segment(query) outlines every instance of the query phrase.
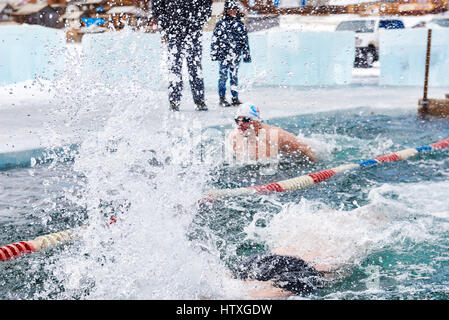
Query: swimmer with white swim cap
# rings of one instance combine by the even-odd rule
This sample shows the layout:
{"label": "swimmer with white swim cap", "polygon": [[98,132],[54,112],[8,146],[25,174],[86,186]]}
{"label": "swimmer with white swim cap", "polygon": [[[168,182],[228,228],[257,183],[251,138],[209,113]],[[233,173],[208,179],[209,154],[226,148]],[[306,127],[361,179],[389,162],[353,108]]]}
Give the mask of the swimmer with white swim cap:
{"label": "swimmer with white swim cap", "polygon": [[227,138],[227,142],[235,157],[239,159],[246,157],[253,160],[263,160],[280,156],[291,158],[305,158],[312,162],[317,161],[317,157],[310,147],[300,141],[292,134],[280,128],[270,125],[261,122],[261,114],[259,106],[251,103],[244,103],[237,111],[235,115],[235,120],[237,128],[230,132]]}

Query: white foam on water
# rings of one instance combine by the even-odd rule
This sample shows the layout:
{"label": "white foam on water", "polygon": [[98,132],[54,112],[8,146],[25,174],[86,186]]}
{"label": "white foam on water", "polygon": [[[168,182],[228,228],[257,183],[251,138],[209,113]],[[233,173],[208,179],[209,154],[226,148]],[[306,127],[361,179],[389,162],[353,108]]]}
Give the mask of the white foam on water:
{"label": "white foam on water", "polygon": [[[438,182],[386,184],[374,188],[368,193],[369,204],[349,211],[336,210],[321,202],[303,199],[297,204],[292,203],[283,205],[282,211],[273,217],[266,228],[257,227],[253,222],[246,230],[249,238],[255,238],[266,242],[271,250],[287,249],[308,261],[337,270],[342,267],[359,265],[369,254],[388,247],[399,252],[409,250],[410,243],[417,244],[425,242],[437,245],[444,238],[449,226],[449,206],[446,195],[449,190],[449,182]],[[423,268],[430,272],[432,267],[420,266],[416,269]]]}
{"label": "white foam on water", "polygon": [[349,212],[334,210],[321,203],[303,199],[300,203],[285,205],[280,213],[273,217],[267,228],[253,231],[267,243],[271,250],[276,251],[280,249],[292,249],[297,255],[308,261],[322,265],[328,265],[330,269],[350,264],[358,263],[361,256],[374,245],[383,239],[383,235],[377,231],[376,221],[364,216],[360,209]]}
{"label": "white foam on water", "polygon": [[307,144],[317,155],[321,161],[331,161],[335,155],[342,152],[346,152],[351,149],[359,149],[358,153],[361,153],[360,158],[352,160],[346,160],[347,163],[351,163],[355,161],[368,159],[368,158],[380,156],[391,152],[398,151],[391,139],[387,137],[378,136],[369,140],[356,137],[352,137],[347,135],[334,133],[314,133],[309,136],[305,136],[301,131],[297,136],[299,140]]}

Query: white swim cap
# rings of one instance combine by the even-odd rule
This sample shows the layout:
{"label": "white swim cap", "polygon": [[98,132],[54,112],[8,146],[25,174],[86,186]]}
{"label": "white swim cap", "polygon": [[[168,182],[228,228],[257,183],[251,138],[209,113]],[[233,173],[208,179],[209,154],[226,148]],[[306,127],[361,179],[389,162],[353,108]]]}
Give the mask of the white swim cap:
{"label": "white swim cap", "polygon": [[251,119],[252,120],[260,121],[261,120],[260,115],[260,111],[258,107],[251,103],[243,103],[239,108],[236,113],[236,118],[240,116],[243,116]]}

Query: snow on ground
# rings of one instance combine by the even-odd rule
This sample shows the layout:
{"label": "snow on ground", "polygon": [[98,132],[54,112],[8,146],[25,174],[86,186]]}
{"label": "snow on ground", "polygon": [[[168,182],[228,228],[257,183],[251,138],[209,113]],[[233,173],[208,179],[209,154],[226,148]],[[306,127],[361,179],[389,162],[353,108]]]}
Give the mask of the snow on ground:
{"label": "snow on ground", "polygon": [[[260,106],[264,119],[335,110],[340,110],[361,107],[368,107],[386,110],[412,112],[418,108],[418,101],[422,96],[423,89],[419,87],[382,87],[377,85],[378,67],[367,69],[354,69],[353,76],[353,84],[349,86],[339,86],[323,88],[315,87],[288,88],[284,87],[252,87],[241,93],[241,100],[250,101]],[[50,84],[34,85],[30,82],[10,86],[0,87],[0,153],[10,152],[45,147],[52,137],[46,126],[51,123],[55,131],[62,135],[66,132],[67,141],[70,141],[70,136],[73,132],[73,128],[69,128],[64,124],[71,119],[55,119],[53,111],[58,108],[52,101],[57,92]],[[183,94],[180,117],[194,118],[202,122],[203,127],[232,124],[235,108],[221,108],[217,106],[218,100],[217,94],[214,89],[206,91],[206,101],[209,107],[209,112],[195,112],[188,84],[186,84]],[[430,88],[428,97],[441,98],[448,92],[445,88]],[[168,103],[165,91],[157,91],[156,96],[167,105],[160,107],[157,112],[168,112]],[[99,126],[96,122],[91,123],[87,118],[83,123],[84,129]]]}

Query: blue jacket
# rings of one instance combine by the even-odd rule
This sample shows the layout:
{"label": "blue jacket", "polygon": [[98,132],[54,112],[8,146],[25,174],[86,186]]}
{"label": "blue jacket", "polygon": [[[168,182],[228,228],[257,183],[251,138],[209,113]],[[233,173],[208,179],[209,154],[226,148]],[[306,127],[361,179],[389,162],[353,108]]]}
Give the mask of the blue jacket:
{"label": "blue jacket", "polygon": [[214,29],[211,46],[211,59],[221,61],[227,60],[232,61],[239,61],[242,56],[245,63],[251,61],[247,29],[243,22],[238,18],[226,16],[222,20],[218,21]]}

